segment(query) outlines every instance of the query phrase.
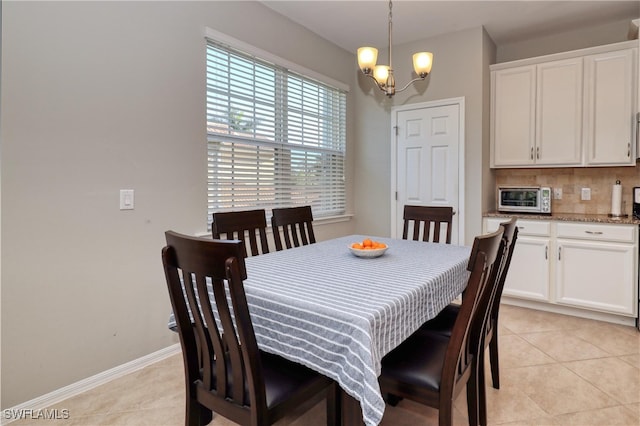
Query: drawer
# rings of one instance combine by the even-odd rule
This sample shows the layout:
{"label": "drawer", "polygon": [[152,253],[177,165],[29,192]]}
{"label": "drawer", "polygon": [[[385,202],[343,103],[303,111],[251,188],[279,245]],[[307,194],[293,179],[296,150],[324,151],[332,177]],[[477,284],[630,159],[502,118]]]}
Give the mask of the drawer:
{"label": "drawer", "polygon": [[606,241],[634,243],[636,240],[636,226],[630,225],[601,224],[591,223],[558,223],[556,230],[557,238],[570,238],[596,240]]}
{"label": "drawer", "polygon": [[[518,219],[517,222],[519,236],[525,235],[534,236],[550,236],[550,222],[546,221],[528,220]],[[498,229],[500,223],[507,221],[509,219],[503,218],[486,218],[487,226],[485,232],[493,232]]]}
{"label": "drawer", "polygon": [[520,236],[524,235],[535,236],[550,236],[550,231],[551,223],[546,221],[539,221],[523,220],[517,219],[518,235]]}

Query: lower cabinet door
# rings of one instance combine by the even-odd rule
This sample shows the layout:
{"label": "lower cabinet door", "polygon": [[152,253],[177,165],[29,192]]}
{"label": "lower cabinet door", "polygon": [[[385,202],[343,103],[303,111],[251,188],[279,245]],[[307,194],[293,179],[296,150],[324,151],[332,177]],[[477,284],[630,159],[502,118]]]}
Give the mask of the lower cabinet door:
{"label": "lower cabinet door", "polygon": [[505,295],[528,299],[543,301],[549,301],[549,256],[550,250],[548,238],[538,238],[522,236],[517,238],[512,259],[507,277],[505,283],[503,294]]}
{"label": "lower cabinet door", "polygon": [[634,277],[637,277],[634,246],[630,244],[568,240],[559,239],[557,243],[556,262],[556,303],[620,314],[634,315],[636,299]]}

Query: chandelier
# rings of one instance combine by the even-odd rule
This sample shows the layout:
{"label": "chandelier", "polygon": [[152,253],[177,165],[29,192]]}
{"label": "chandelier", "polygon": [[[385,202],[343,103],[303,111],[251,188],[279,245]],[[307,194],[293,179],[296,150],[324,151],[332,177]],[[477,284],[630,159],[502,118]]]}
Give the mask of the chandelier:
{"label": "chandelier", "polygon": [[413,61],[414,71],[419,76],[406,84],[402,89],[396,90],[395,79],[393,74],[392,61],[392,4],[391,0],[389,2],[388,27],[388,40],[389,38],[388,51],[389,65],[376,65],[378,50],[372,47],[362,47],[357,50],[358,62],[360,68],[363,73],[374,80],[378,88],[384,92],[388,97],[392,97],[395,93],[405,91],[413,82],[424,80],[431,71],[433,60],[433,54],[430,52],[418,52],[413,55]]}

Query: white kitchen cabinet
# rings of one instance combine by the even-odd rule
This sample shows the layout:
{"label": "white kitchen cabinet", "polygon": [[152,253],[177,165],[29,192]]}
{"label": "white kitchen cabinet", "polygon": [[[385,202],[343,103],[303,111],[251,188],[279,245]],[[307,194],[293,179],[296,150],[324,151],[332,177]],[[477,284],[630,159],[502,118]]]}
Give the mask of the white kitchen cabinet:
{"label": "white kitchen cabinet", "polygon": [[569,166],[582,164],[582,58],[574,58],[568,60],[554,61],[541,64],[498,70],[492,73],[492,165],[502,167],[537,166]]}
{"label": "white kitchen cabinet", "polygon": [[493,122],[491,127],[492,151],[491,157],[492,165],[505,166],[516,166],[534,164],[535,125],[536,69],[534,65],[496,71],[491,74],[492,84],[491,113]]}
{"label": "white kitchen cabinet", "polygon": [[[553,310],[565,313],[567,308],[584,312],[628,318],[637,316],[638,284],[638,225],[631,225],[518,219],[518,236],[509,272],[505,284],[503,295],[518,300],[534,302]],[[484,232],[494,232],[506,218],[484,218]]]}
{"label": "white kitchen cabinet", "polygon": [[583,241],[558,239],[557,244],[556,293],[556,303],[615,313],[633,315],[635,307],[633,286],[634,256],[633,246],[628,244]]}
{"label": "white kitchen cabinet", "polygon": [[490,160],[492,168],[550,167],[635,166],[635,138],[637,103],[637,42],[631,41],[493,65],[491,65],[491,147]]}
{"label": "white kitchen cabinet", "polygon": [[556,275],[555,284],[557,303],[567,305],[626,315],[635,315],[637,306],[637,261],[638,257],[635,233],[636,226],[588,224],[557,223]]}
{"label": "white kitchen cabinet", "polygon": [[634,102],[635,82],[633,78],[635,65],[634,48],[585,56],[585,132],[584,137],[588,165],[635,165]]}
{"label": "white kitchen cabinet", "polygon": [[[549,284],[550,222],[517,220],[518,234],[511,263],[503,291],[504,295],[533,300],[544,301],[549,301]],[[494,232],[505,219],[488,218],[485,224],[485,232]]]}
{"label": "white kitchen cabinet", "polygon": [[582,58],[573,58],[565,60],[547,62],[537,65],[536,116],[536,136],[535,161],[536,165],[580,165],[582,161],[582,148],[583,64]]}
{"label": "white kitchen cabinet", "polygon": [[550,242],[548,238],[537,238],[525,236],[519,236],[514,251],[509,272],[505,284],[503,292],[505,295],[518,297],[527,299],[545,301],[549,301],[549,250]]}

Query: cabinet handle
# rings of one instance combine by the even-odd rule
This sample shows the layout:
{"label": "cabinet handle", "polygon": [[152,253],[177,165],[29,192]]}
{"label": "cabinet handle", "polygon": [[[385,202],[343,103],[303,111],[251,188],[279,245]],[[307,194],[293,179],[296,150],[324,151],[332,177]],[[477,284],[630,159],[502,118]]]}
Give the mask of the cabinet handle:
{"label": "cabinet handle", "polygon": [[587,230],[585,231],[587,234],[596,235],[601,235],[604,233],[600,231],[591,231]]}
{"label": "cabinet handle", "polygon": [[534,158],[534,149],[535,148],[531,147],[530,159],[533,160]]}
{"label": "cabinet handle", "polygon": [[536,149],[536,158],[539,159],[540,159],[540,154],[539,152],[540,150],[538,146]]}
{"label": "cabinet handle", "polygon": [[560,262],[561,258],[561,247],[559,247],[558,250],[558,259]]}
{"label": "cabinet handle", "polygon": [[548,260],[548,246],[545,246],[545,260]]}
{"label": "cabinet handle", "polygon": [[631,155],[631,145],[632,144],[628,143],[628,151],[627,156],[630,157]]}
{"label": "cabinet handle", "polygon": [[[640,139],[640,113],[639,111],[636,115],[636,139],[635,141],[637,144]],[[629,151],[631,151],[631,143],[629,143]],[[635,154],[640,154],[640,152],[639,152]]]}

